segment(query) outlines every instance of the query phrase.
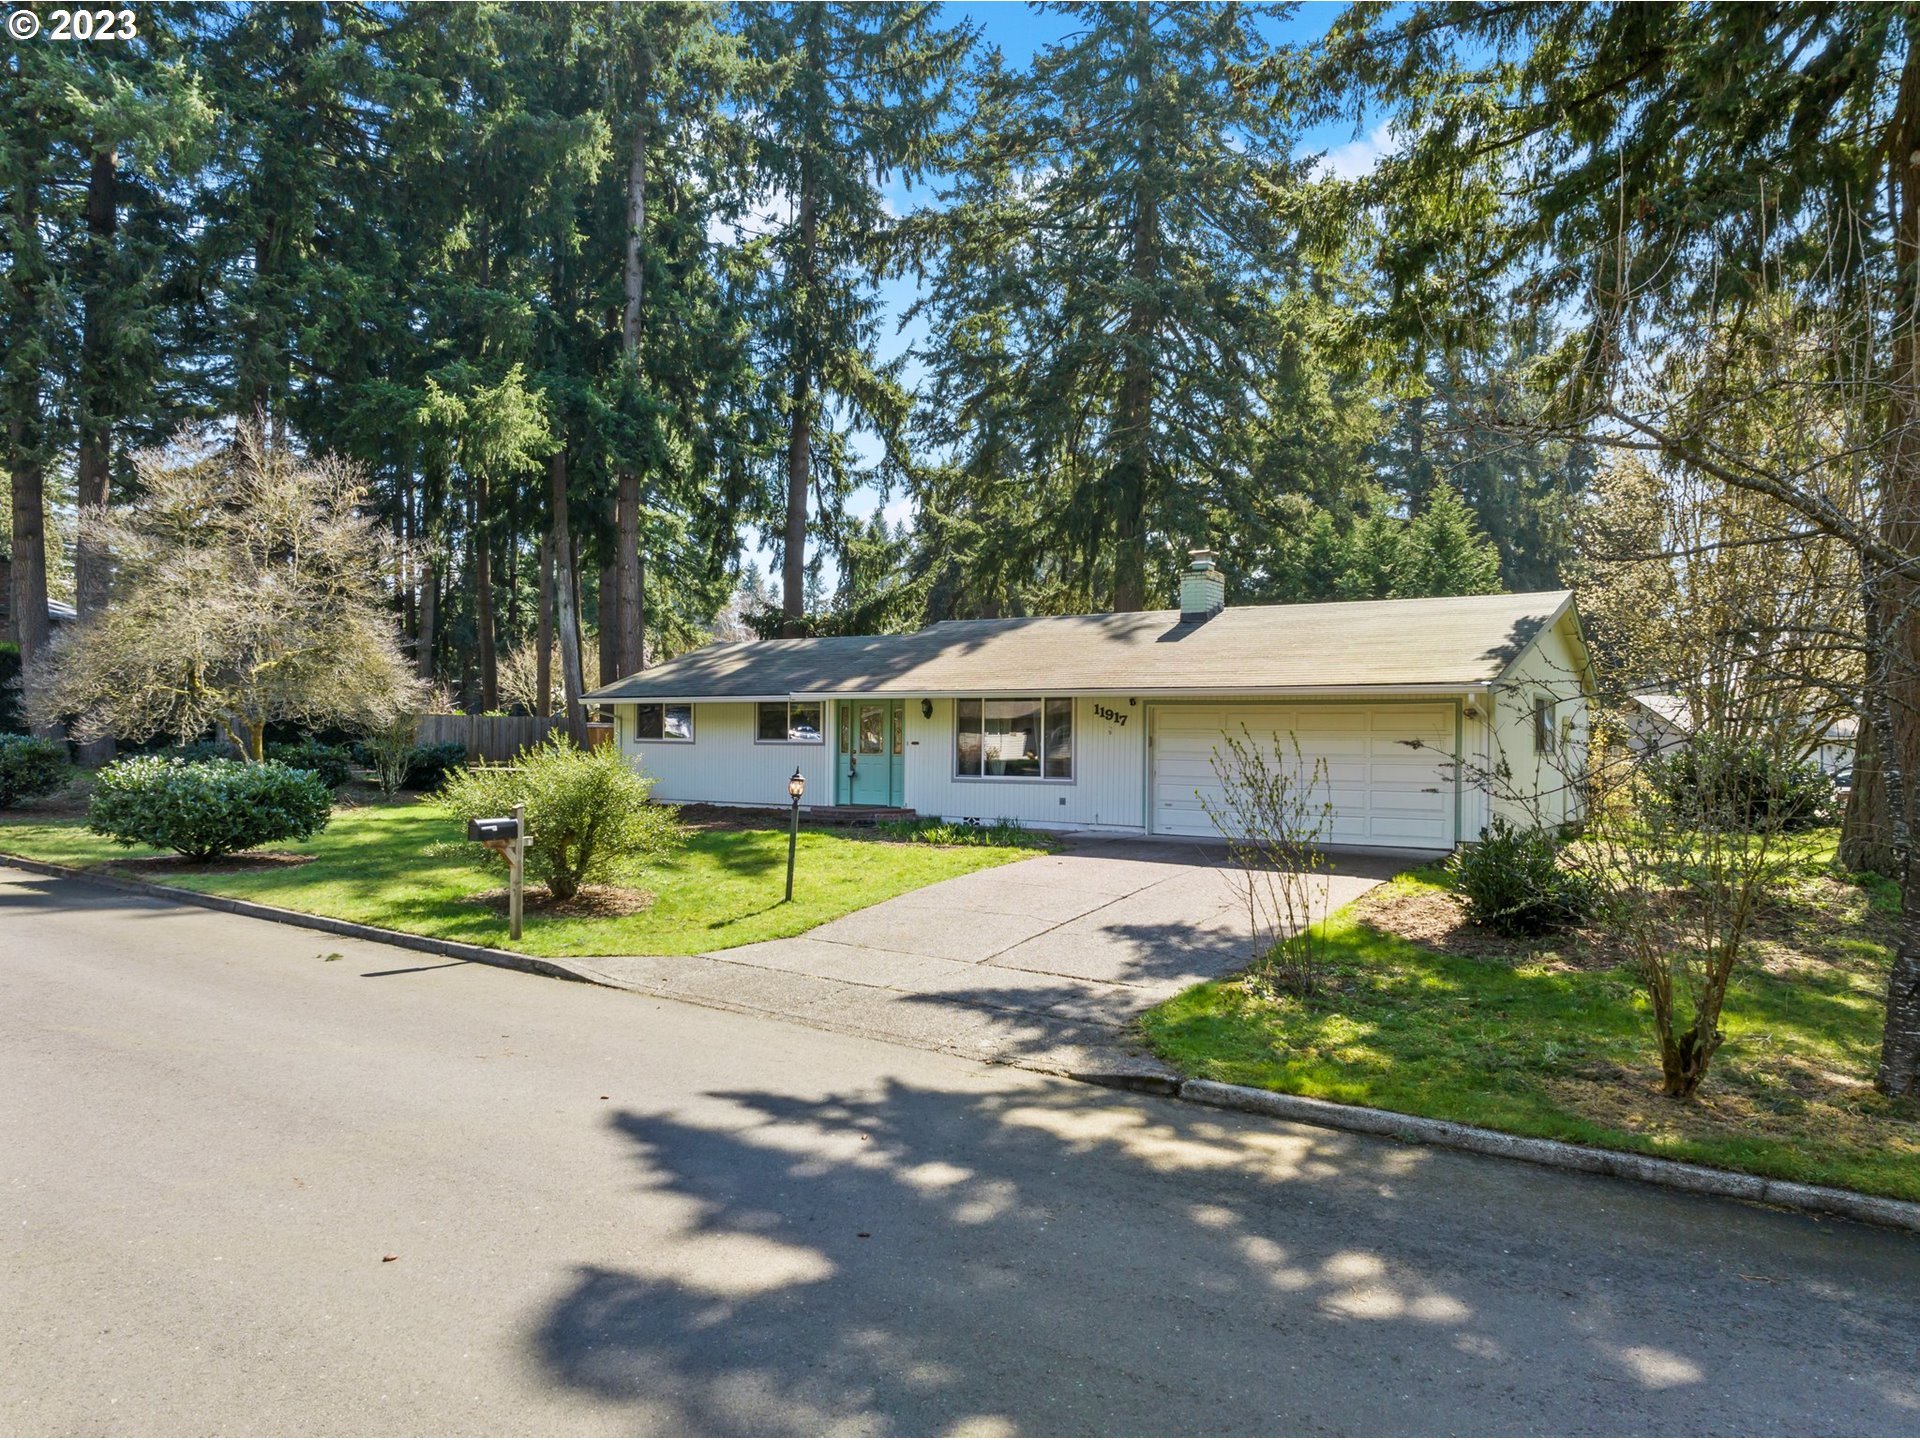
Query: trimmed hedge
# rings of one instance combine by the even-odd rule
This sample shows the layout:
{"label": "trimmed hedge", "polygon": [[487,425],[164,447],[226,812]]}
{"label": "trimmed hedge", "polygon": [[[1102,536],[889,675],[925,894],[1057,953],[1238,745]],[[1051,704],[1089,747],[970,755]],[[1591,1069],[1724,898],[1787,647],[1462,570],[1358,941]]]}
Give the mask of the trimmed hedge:
{"label": "trimmed hedge", "polygon": [[87,828],[125,846],[146,845],[173,851],[194,860],[205,860],[279,840],[308,838],[327,826],[333,801],[327,786],[311,771],[294,770],[274,761],[255,764],[222,759],[195,763],[143,755],[114,763],[99,771],[89,806]]}
{"label": "trimmed hedge", "polygon": [[26,735],[0,734],[0,808],[11,808],[25,800],[56,792],[67,783],[71,771],[66,744]]}

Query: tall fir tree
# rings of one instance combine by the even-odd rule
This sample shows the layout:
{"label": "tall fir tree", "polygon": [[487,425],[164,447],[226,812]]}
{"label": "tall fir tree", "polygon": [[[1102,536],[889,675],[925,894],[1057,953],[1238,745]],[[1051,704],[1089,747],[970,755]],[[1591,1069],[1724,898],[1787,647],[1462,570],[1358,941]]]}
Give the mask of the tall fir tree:
{"label": "tall fir tree", "polygon": [[758,173],[772,265],[760,312],[762,369],[785,414],[786,441],[769,485],[768,530],[781,555],[783,620],[796,633],[807,608],[808,537],[819,532],[831,545],[841,530],[847,496],[869,478],[851,432],[863,427],[879,439],[889,471],[904,470],[904,432],[909,402],[899,383],[900,363],[879,358],[880,275],[888,266],[897,228],[884,191],[896,173],[912,179],[939,157],[945,114],[972,42],[969,29],[938,26],[934,4],[783,3],[754,6],[743,24],[747,49],[764,81],[746,100],[756,118]]}
{"label": "tall fir tree", "polygon": [[1027,558],[1012,570],[1045,571],[1049,552],[1068,561],[1070,594],[1132,610],[1168,592],[1184,544],[1205,540],[1210,495],[1246,476],[1265,369],[1278,341],[1278,295],[1294,262],[1289,236],[1260,198],[1255,179],[1284,173],[1292,162],[1286,118],[1248,99],[1236,77],[1269,51],[1258,27],[1270,12],[1260,7],[1138,3],[1066,6],[1074,32],[1038,55],[1025,76],[994,67],[983,78],[983,106],[947,227],[954,239],[923,304],[936,339],[929,363],[933,387],[949,407],[961,471],[985,481],[979,457],[990,454],[998,478],[1033,495],[1020,533],[977,536],[988,550],[1011,546]]}

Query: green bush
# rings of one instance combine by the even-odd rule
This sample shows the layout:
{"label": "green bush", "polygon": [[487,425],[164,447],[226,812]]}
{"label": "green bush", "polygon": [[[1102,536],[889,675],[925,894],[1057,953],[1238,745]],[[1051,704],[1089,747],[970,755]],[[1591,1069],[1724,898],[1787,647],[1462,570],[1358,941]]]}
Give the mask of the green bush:
{"label": "green bush", "polygon": [[1583,879],[1559,867],[1554,839],[1542,831],[1516,827],[1497,817],[1477,843],[1462,848],[1452,863],[1452,881],[1472,922],[1509,937],[1533,937],[1560,932],[1587,919],[1593,908],[1592,891]]}
{"label": "green bush", "polygon": [[391,796],[403,787],[411,769],[416,749],[414,738],[417,723],[411,715],[400,715],[353,745],[353,757],[371,770],[374,781],[383,794]]}
{"label": "green bush", "polygon": [[117,762],[99,771],[89,805],[87,828],[124,845],[146,844],[201,861],[278,840],[307,838],[327,826],[331,811],[331,794],[318,776],[271,761],[255,764],[227,759],[192,763],[160,756],[139,756]]}
{"label": "green bush", "polygon": [[[460,741],[449,741],[415,744],[409,739],[402,741],[397,730],[355,741],[351,752],[355,762],[395,780],[393,789],[429,791],[437,789],[447,774],[464,768],[467,762],[466,749]],[[409,734],[413,727],[413,721],[403,722]]]}
{"label": "green bush", "polygon": [[329,789],[337,789],[351,778],[352,754],[347,746],[326,745],[309,737],[298,742],[266,745],[266,757],[294,769],[314,771]]}
{"label": "green bush", "polygon": [[1730,742],[1700,734],[1683,747],[1648,763],[1647,777],[1656,794],[1688,826],[1698,828],[1804,831],[1828,821],[1836,797],[1832,779],[1811,761],[1793,761],[1757,745]]}
{"label": "green bush", "polygon": [[546,885],[553,899],[570,899],[583,883],[611,880],[627,866],[665,856],[681,842],[683,833],[672,808],[649,803],[652,780],[637,774],[613,745],[577,750],[557,731],[546,743],[522,751],[513,765],[452,772],[435,803],[455,821],[510,815],[516,802],[526,806],[528,876]]}
{"label": "green bush", "polygon": [[896,840],[940,846],[993,846],[1049,848],[1051,843],[1047,836],[1024,827],[1017,821],[1002,819],[986,824],[962,821],[952,822],[933,817],[881,821],[874,826],[878,832]]}
{"label": "green bush", "polygon": [[465,770],[467,756],[465,746],[456,740],[414,746],[406,768],[404,789],[427,791],[439,789],[448,775]]}
{"label": "green bush", "polygon": [[164,748],[153,752],[161,758],[193,764],[216,760],[237,760],[242,758],[236,746],[229,738],[203,739]]}
{"label": "green bush", "polygon": [[70,774],[67,749],[63,743],[22,735],[0,734],[0,808],[10,808],[24,801],[57,791],[66,784]]}

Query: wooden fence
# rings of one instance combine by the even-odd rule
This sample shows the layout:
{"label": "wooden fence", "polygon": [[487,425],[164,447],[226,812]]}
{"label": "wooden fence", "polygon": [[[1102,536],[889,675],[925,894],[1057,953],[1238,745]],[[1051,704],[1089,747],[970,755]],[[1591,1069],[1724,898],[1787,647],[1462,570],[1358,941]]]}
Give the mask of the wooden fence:
{"label": "wooden fence", "polygon": [[[512,760],[521,750],[542,743],[551,731],[565,729],[564,716],[429,714],[420,717],[416,743],[425,744],[448,742],[463,744],[469,762],[505,763]],[[610,743],[613,737],[613,725],[602,722],[589,722],[586,729],[589,746]]]}

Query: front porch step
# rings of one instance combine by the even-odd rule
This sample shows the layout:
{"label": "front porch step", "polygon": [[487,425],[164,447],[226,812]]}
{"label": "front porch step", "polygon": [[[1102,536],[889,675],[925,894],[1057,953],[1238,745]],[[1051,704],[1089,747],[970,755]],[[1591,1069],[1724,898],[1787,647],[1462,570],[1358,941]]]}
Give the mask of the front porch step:
{"label": "front porch step", "polygon": [[919,818],[915,810],[903,807],[837,804],[810,807],[806,815],[814,821],[842,825],[872,825],[883,821],[912,820]]}

